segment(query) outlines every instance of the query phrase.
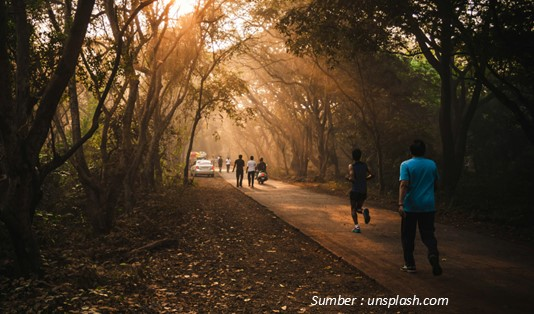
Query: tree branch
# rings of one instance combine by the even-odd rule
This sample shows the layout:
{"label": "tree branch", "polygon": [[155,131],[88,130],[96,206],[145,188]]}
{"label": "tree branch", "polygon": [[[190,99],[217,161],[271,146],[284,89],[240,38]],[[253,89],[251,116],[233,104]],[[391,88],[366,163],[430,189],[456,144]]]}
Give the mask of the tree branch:
{"label": "tree branch", "polygon": [[142,9],[155,1],[156,0],[148,0],[141,3],[132,13],[121,30],[118,37],[116,58],[115,59],[111,74],[94,113],[91,127],[86,134],[82,137],[80,141],[74,144],[64,155],[54,159],[49,163],[42,167],[41,172],[42,179],[43,178],[55,169],[65,163],[87,140],[91,138],[98,128],[99,124],[99,120],[105,101],[114,81],[114,80],[119,68],[122,53],[123,43],[123,36],[128,26]]}

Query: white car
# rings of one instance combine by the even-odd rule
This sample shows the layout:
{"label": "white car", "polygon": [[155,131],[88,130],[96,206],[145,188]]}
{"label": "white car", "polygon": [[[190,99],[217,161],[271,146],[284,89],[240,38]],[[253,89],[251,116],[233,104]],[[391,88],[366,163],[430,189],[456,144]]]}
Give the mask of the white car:
{"label": "white car", "polygon": [[202,159],[201,160],[197,160],[193,166],[191,168],[191,173],[193,177],[201,175],[205,175],[209,177],[214,177],[214,166],[210,160],[206,160]]}

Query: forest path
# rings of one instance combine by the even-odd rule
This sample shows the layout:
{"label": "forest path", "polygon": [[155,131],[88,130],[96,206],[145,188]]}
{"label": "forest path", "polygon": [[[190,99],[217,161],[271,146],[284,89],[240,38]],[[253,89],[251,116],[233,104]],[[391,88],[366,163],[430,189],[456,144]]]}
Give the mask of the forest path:
{"label": "forest path", "polygon": [[[363,217],[359,217],[362,234],[355,234],[350,231],[353,227],[348,199],[314,192],[297,186],[269,179],[263,186],[256,183],[254,189],[248,187],[246,177],[243,182],[242,192],[268,208],[278,216],[335,254],[353,265],[384,286],[402,297],[435,298],[449,298],[449,306],[435,309],[440,312],[459,313],[534,313],[534,301],[532,292],[534,287],[534,248],[508,242],[455,228],[447,225],[436,224],[436,234],[443,272],[442,276],[434,277],[426,257],[426,248],[417,235],[415,256],[418,271],[415,275],[399,271],[403,261],[400,240],[400,218],[395,211],[370,207],[371,218],[370,225],[363,224]],[[219,174],[235,187],[236,183],[235,174],[223,172]]]}

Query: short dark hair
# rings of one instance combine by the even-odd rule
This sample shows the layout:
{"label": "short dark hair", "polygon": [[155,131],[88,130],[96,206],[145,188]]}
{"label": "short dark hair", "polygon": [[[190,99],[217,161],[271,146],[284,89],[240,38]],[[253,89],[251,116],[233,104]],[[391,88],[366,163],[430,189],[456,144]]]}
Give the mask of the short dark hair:
{"label": "short dark hair", "polygon": [[362,153],[360,149],[357,148],[352,151],[352,156],[353,160],[358,161],[360,160]]}
{"label": "short dark hair", "polygon": [[250,158],[252,160],[254,160],[254,156],[251,155]]}
{"label": "short dark hair", "polygon": [[414,140],[412,144],[410,146],[410,151],[413,156],[422,156],[424,155],[426,151],[426,147],[425,143],[421,140]]}
{"label": "short dark hair", "polygon": [[241,159],[242,158],[242,154],[241,153],[238,157]]}

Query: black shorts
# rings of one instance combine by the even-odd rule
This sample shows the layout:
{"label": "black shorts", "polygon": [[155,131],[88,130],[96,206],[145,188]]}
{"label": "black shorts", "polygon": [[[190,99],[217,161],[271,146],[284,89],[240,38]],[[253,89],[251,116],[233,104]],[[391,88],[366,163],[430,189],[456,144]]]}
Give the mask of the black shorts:
{"label": "black shorts", "polygon": [[367,198],[367,194],[365,193],[358,192],[352,191],[350,191],[350,200],[353,201],[358,202],[362,202]]}

